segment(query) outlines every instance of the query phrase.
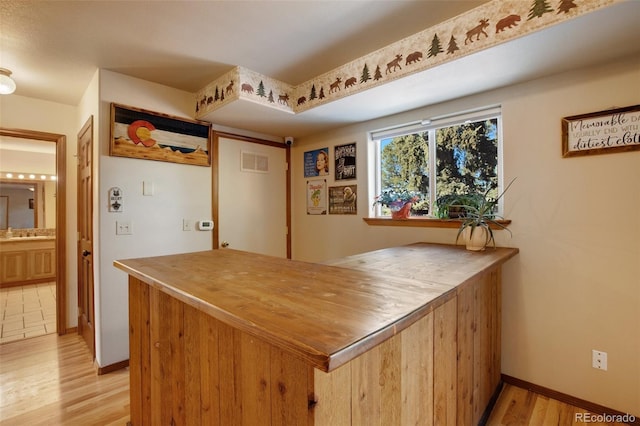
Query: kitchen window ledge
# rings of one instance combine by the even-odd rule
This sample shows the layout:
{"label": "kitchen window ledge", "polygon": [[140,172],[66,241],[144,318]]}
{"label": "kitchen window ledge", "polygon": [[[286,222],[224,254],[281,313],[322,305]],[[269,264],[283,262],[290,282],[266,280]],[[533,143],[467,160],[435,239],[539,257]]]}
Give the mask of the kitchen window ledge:
{"label": "kitchen window ledge", "polygon": [[[382,217],[366,217],[362,219],[370,226],[390,226],[413,227],[451,228],[459,228],[462,220],[454,219],[443,219],[419,217],[411,217],[407,219],[394,219]],[[511,224],[511,220],[496,220],[496,222],[506,227]],[[493,230],[499,230],[502,229],[494,225],[490,225]]]}

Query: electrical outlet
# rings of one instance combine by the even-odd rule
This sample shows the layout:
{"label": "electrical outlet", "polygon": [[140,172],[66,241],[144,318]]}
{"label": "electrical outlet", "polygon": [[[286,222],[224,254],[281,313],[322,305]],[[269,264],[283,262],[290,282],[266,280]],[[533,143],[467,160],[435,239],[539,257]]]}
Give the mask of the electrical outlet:
{"label": "electrical outlet", "polygon": [[607,353],[602,351],[594,350],[592,350],[592,366],[593,368],[602,370],[606,371],[607,369]]}
{"label": "electrical outlet", "polygon": [[132,223],[129,221],[117,221],[116,224],[116,234],[119,235],[131,235],[133,232],[132,227]]}
{"label": "electrical outlet", "polygon": [[189,219],[183,219],[183,231],[192,231],[193,229],[193,221]]}

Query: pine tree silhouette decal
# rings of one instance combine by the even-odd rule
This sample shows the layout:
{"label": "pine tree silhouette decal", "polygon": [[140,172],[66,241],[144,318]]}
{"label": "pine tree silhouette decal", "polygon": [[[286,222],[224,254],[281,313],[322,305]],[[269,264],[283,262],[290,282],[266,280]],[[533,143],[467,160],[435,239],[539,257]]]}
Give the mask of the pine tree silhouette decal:
{"label": "pine tree silhouette decal", "polygon": [[265,88],[262,80],[261,80],[258,86],[257,92],[256,94],[261,97],[266,97]]}
{"label": "pine tree silhouette decal", "polygon": [[460,49],[459,48],[456,41],[454,36],[452,35],[448,44],[447,53],[448,54],[452,54],[456,51]]}
{"label": "pine tree silhouette decal", "polygon": [[434,36],[432,40],[431,47],[428,53],[428,57],[434,57],[438,54],[443,52],[439,39],[436,33]]}
{"label": "pine tree silhouette decal", "polygon": [[317,98],[316,90],[315,85],[316,84],[313,84],[311,90],[309,97],[309,100],[312,100]]}
{"label": "pine tree silhouette decal", "polygon": [[378,81],[379,80],[382,78],[382,75],[379,64],[376,68],[374,75],[374,80]]}
{"label": "pine tree silhouette decal", "polygon": [[271,103],[274,103],[275,102],[274,99],[273,91],[271,90],[270,89],[268,97],[268,101]]}
{"label": "pine tree silhouette decal", "polygon": [[558,11],[558,15],[562,12],[567,13],[573,8],[577,7],[577,6],[574,1],[575,0],[562,0],[559,2]]}
{"label": "pine tree silhouette decal", "polygon": [[534,0],[528,16],[528,21],[536,17],[540,17],[544,14],[550,12],[554,10],[549,4],[547,0]]}
{"label": "pine tree silhouette decal", "polygon": [[220,101],[224,101],[225,97],[224,91],[220,91]]}
{"label": "pine tree silhouette decal", "polygon": [[365,63],[361,76],[360,81],[360,83],[364,83],[371,79],[370,73],[369,72],[368,65]]}
{"label": "pine tree silhouette decal", "polygon": [[324,99],[325,97],[324,91],[324,87],[321,87],[320,92],[319,99]]}
{"label": "pine tree silhouette decal", "polygon": [[220,99],[219,90],[218,86],[216,86],[215,90],[214,101],[218,101]]}

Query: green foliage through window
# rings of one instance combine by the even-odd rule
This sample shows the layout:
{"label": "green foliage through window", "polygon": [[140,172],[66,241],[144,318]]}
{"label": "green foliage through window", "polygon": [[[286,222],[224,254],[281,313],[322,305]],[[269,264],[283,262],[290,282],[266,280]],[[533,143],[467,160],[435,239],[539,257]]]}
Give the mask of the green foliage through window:
{"label": "green foliage through window", "polygon": [[[498,186],[498,118],[490,118],[478,121],[462,123],[380,140],[379,193],[393,191],[398,193],[407,191],[419,195],[420,199],[413,206],[414,214],[426,214],[437,215],[436,200],[440,197],[454,195],[463,195],[490,190],[489,196],[497,196]],[[382,216],[390,213],[382,209]],[[430,154],[436,157],[430,161]],[[436,145],[430,147],[430,142]]]}

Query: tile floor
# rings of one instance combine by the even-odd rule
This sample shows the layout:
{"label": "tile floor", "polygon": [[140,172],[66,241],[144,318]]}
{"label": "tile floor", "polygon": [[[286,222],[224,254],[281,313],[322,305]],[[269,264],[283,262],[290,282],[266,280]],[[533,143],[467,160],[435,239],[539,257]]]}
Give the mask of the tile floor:
{"label": "tile floor", "polygon": [[56,293],[55,282],[11,287],[0,290],[0,344],[16,340],[48,334],[56,332]]}

